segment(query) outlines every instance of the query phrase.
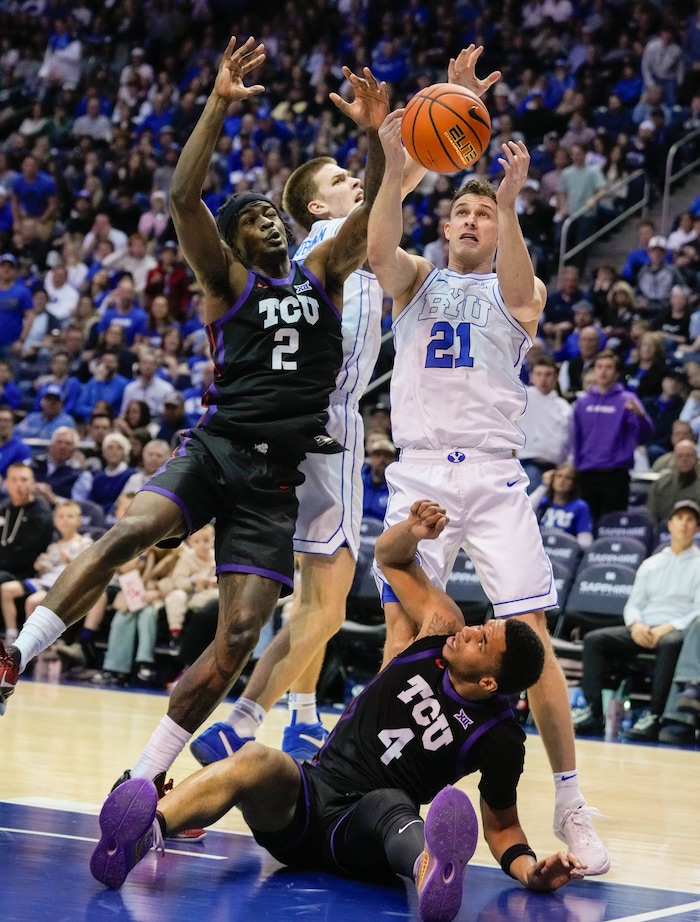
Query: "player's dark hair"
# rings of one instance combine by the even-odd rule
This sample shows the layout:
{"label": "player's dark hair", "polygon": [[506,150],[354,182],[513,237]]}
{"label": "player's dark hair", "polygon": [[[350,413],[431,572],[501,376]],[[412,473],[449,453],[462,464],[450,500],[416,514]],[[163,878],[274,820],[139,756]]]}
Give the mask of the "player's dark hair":
{"label": "player's dark hair", "polygon": [[311,159],[294,170],[285,183],[282,202],[283,207],[295,222],[308,231],[311,227],[315,219],[308,209],[308,205],[317,195],[316,175],[323,166],[337,163],[335,159],[329,156],[322,156]]}
{"label": "player's dark hair", "polygon": [[509,695],[519,693],[537,682],[543,669],[545,653],[543,645],[536,632],[522,621],[510,616],[506,621],[505,628],[506,649],[502,657],[498,675],[495,677],[498,683],[498,692],[503,695]]}
{"label": "player's dark hair", "polygon": [[451,208],[456,201],[465,195],[474,195],[487,197],[496,202],[496,192],[491,182],[487,180],[479,178],[473,178],[468,181],[453,194],[451,201]]}

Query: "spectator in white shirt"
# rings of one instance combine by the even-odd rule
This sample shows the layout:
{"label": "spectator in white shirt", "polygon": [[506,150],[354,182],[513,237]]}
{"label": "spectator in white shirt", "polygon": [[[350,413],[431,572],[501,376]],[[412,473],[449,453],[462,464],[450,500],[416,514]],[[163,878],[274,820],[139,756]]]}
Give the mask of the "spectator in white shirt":
{"label": "spectator in white shirt", "polygon": [[136,378],[125,387],[123,394],[121,412],[124,413],[128,404],[132,400],[140,400],[147,404],[153,418],[162,415],[164,399],[175,390],[172,384],[156,376],[157,366],[156,356],[152,351],[144,350],[140,355],[137,365],[138,371]]}
{"label": "spectator in white shirt", "polygon": [[45,289],[49,297],[47,308],[48,313],[52,315],[62,328],[66,326],[73,316],[80,294],[78,290],[68,282],[68,274],[66,266],[62,263],[57,263],[47,274],[44,281]]}
{"label": "spectator in white shirt", "polygon": [[147,252],[147,237],[138,231],[129,236],[127,246],[103,258],[102,265],[111,271],[116,270],[128,272],[133,277],[135,293],[142,303],[148,273],[158,265],[156,259]]}
{"label": "spectator in white shirt", "polygon": [[573,407],[557,392],[557,369],[553,360],[546,355],[536,361],[530,373],[531,384],[527,387],[527,408],[518,423],[526,436],[525,446],[517,453],[522,465],[530,480],[529,493],[533,492],[541,483],[543,473],[554,468],[567,458],[570,450],[569,423]]}

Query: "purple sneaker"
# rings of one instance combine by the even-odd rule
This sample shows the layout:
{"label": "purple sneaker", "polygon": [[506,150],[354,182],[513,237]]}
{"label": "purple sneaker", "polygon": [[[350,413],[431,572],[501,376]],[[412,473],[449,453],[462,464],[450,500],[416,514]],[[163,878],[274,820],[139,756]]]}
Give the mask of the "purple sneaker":
{"label": "purple sneaker", "polygon": [[164,853],[163,841],[159,825],[155,818],[158,796],[156,788],[151,780],[143,778],[134,778],[126,781],[114,789],[105,802],[99,817],[101,838],[91,857],[90,868],[93,877],[111,889],[119,889],[131,870],[153,846]]}
{"label": "purple sneaker", "polygon": [[464,869],[475,852],[478,835],[478,823],[474,809],[468,796],[460,790],[452,786],[447,786],[437,794],[430,807],[425,822],[425,848],[420,859],[420,866],[416,879],[420,918],[425,922],[450,922],[457,914],[461,906]]}

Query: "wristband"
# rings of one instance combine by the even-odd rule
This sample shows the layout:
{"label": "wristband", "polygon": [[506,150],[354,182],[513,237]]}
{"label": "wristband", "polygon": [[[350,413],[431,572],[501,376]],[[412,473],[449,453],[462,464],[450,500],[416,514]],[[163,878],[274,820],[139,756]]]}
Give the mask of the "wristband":
{"label": "wristband", "polygon": [[528,855],[536,860],[536,853],[525,843],[518,843],[509,847],[502,855],[500,861],[501,868],[507,875],[517,879],[514,874],[511,873],[510,869],[512,864],[515,859],[523,855]]}

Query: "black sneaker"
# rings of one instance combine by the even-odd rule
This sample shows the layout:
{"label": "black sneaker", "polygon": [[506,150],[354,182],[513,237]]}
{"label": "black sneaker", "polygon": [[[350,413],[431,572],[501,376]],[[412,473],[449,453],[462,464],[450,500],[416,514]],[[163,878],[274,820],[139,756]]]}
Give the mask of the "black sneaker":
{"label": "black sneaker", "polygon": [[700,716],[700,684],[694,683],[686,686],[680,694],[676,703],[676,707],[680,712],[692,714],[696,717]]}
{"label": "black sneaker", "polygon": [[658,740],[660,743],[676,745],[690,745],[694,744],[696,735],[695,728],[691,725],[674,721],[666,721],[659,731]]}
{"label": "black sneaker", "polygon": [[602,736],[604,732],[605,722],[602,714],[597,715],[589,705],[579,710],[578,714],[572,718],[572,722],[575,734],[578,736]]}
{"label": "black sneaker", "polygon": [[629,741],[646,742],[655,742],[658,740],[660,725],[660,719],[658,715],[653,714],[649,711],[645,711],[642,715],[630,729],[620,733],[621,737]]}

